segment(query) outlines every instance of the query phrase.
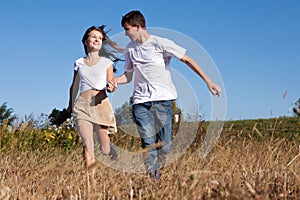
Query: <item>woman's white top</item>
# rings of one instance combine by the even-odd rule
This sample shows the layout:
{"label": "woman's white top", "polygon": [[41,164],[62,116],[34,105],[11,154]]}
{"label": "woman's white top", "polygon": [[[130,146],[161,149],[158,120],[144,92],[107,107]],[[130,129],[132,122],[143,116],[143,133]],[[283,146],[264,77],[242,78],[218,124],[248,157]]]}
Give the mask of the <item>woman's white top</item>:
{"label": "woman's white top", "polygon": [[126,48],[125,59],[125,66],[124,71],[129,72],[134,71],[134,83],[133,104],[141,103],[150,101],[169,100],[173,100],[177,98],[177,92],[175,87],[171,79],[170,66],[170,61],[172,57],[180,59],[185,55],[186,49],[179,46],[172,41],[168,39],[152,35],[151,34],[146,42],[142,43],[135,41],[130,42]]}
{"label": "woman's white top", "polygon": [[76,60],[74,65],[74,69],[76,72],[77,70],[80,77],[80,93],[84,92],[84,91],[93,89],[96,90],[102,90],[106,88],[107,80],[107,70],[113,63],[110,59],[103,57],[101,57],[100,61],[94,65],[90,66],[86,65],[82,57]]}

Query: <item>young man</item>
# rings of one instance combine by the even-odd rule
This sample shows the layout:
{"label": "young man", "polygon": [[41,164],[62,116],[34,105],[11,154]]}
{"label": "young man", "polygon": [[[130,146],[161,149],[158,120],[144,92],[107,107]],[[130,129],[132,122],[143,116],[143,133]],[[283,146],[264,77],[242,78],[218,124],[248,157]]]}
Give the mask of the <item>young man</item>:
{"label": "young man", "polygon": [[141,138],[142,147],[150,150],[143,154],[147,173],[150,177],[157,180],[160,178],[159,169],[163,168],[165,163],[165,155],[171,151],[172,137],[172,103],[177,97],[176,89],[171,79],[170,68],[169,66],[171,58],[174,57],[180,60],[188,66],[206,82],[208,88],[213,95],[220,95],[221,91],[220,87],[216,84],[205,74],[197,63],[191,58],[185,55],[186,50],[168,39],[149,34],[146,29],[146,22],[144,17],[140,11],[131,11],[122,17],[121,24],[125,31],[125,35],[131,39],[131,42],[127,45],[125,55],[125,63],[124,74],[114,79],[112,83],[116,89],[117,84],[124,84],[130,82],[134,73],[133,111],[133,115]]}

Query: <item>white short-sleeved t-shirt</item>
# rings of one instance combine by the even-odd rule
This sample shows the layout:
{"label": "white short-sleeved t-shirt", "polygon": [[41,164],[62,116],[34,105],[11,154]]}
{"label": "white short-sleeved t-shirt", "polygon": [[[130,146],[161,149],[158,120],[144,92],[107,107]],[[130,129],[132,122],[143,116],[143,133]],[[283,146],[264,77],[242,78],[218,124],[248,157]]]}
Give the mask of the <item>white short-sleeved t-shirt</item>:
{"label": "white short-sleeved t-shirt", "polygon": [[171,58],[174,57],[178,59],[182,58],[187,50],[179,46],[172,41],[168,39],[152,35],[151,34],[147,41],[143,43],[139,43],[135,41],[129,43],[126,48],[125,61],[125,66],[124,71],[129,72],[134,71],[134,83],[133,104],[141,103],[150,101],[169,100],[173,100],[177,98],[177,92],[175,87],[171,79],[170,66],[169,66]]}
{"label": "white short-sleeved t-shirt", "polygon": [[81,93],[87,90],[94,89],[98,90],[102,90],[106,88],[107,80],[107,70],[113,63],[110,59],[103,57],[101,57],[100,61],[96,64],[92,66],[87,66],[84,61],[82,57],[76,60],[74,65],[74,69],[76,72],[77,70],[80,77],[80,93]]}

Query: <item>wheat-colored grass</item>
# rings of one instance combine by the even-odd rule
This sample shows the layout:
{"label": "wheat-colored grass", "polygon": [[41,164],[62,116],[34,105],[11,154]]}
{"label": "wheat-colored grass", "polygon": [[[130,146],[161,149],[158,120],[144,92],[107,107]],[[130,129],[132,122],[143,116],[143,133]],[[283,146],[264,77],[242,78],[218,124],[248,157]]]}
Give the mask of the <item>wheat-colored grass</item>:
{"label": "wheat-colored grass", "polygon": [[[179,199],[239,199],[300,199],[300,156],[299,141],[276,136],[281,131],[285,132],[286,128],[278,120],[268,124],[262,121],[248,125],[232,122],[227,122],[220,138],[210,153],[204,158],[199,158],[200,148],[200,141],[204,133],[198,133],[194,142],[186,153],[175,162],[164,169],[159,183],[152,182],[142,173],[128,173],[112,169],[101,164],[97,165],[97,173],[95,177],[91,177],[84,167],[81,155],[82,150],[80,145],[68,152],[54,148],[47,151],[23,151],[15,149],[10,151],[0,151],[0,199]],[[291,133],[297,132],[298,123],[296,129],[291,129]]]}

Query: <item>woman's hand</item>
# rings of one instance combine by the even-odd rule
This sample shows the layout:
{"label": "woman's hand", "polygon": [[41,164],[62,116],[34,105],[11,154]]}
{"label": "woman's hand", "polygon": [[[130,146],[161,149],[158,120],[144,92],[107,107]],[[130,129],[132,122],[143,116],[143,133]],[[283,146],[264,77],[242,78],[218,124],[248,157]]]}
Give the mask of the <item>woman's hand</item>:
{"label": "woman's hand", "polygon": [[117,85],[115,81],[114,82],[114,78],[113,80],[107,83],[107,91],[111,93],[116,91],[117,87]]}

